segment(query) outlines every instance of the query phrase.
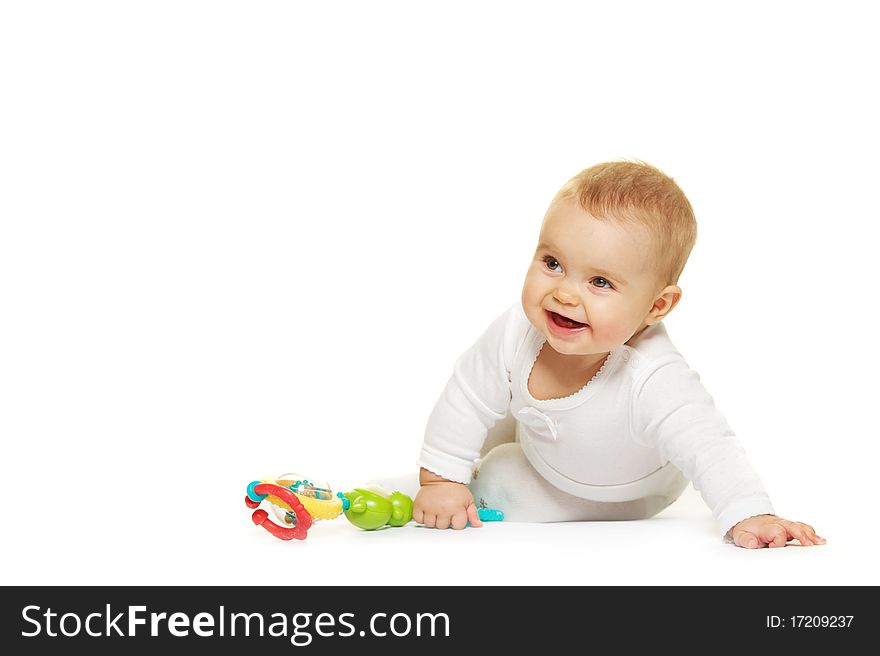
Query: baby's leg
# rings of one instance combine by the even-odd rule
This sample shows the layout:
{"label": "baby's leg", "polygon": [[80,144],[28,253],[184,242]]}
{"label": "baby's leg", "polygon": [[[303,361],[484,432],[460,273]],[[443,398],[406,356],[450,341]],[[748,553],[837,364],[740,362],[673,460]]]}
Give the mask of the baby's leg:
{"label": "baby's leg", "polygon": [[503,511],[505,521],[524,522],[537,522],[633,520],[648,518],[660,512],[677,498],[681,490],[671,490],[665,495],[657,495],[626,502],[600,502],[587,500],[567,494],[546,481],[528,462],[519,443],[500,444],[477,463],[470,486],[478,507],[495,508]]}

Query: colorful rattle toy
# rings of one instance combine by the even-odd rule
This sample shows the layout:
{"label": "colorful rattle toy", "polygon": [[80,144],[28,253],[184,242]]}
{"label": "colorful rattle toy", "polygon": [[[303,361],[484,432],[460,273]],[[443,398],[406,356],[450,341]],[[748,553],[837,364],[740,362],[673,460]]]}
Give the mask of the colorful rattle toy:
{"label": "colorful rattle toy", "polygon": [[[251,482],[248,486],[244,504],[254,510],[252,517],[254,524],[263,526],[268,532],[282,540],[304,539],[314,520],[325,519],[333,519],[348,508],[349,502],[340,492],[335,497],[328,486],[319,485],[295,474],[289,473],[278,478]],[[271,518],[268,512],[260,507],[263,500],[267,501],[276,521]]]}
{"label": "colorful rattle toy", "polygon": [[[244,504],[254,510],[252,517],[254,524],[263,526],[269,533],[282,540],[305,539],[314,521],[322,519],[334,519],[343,513],[354,526],[367,530],[374,530],[387,526],[397,527],[405,525],[412,519],[413,499],[399,491],[389,492],[378,486],[365,486],[344,494],[340,492],[334,495],[329,486],[317,484],[290,472],[278,478],[251,482],[248,486]],[[489,509],[479,509],[479,516],[482,521],[501,521],[504,515],[501,511]],[[262,507],[264,499],[272,511],[274,518]]]}

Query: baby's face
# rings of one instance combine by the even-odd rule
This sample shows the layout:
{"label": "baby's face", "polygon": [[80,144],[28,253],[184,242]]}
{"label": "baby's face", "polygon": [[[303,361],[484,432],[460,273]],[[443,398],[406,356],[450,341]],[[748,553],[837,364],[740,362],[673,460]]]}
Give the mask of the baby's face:
{"label": "baby's face", "polygon": [[606,353],[621,346],[645,325],[644,321],[659,290],[650,235],[641,226],[622,226],[612,221],[600,221],[585,213],[576,200],[557,200],[549,209],[542,226],[537,250],[526,276],[522,294],[522,302],[525,313],[532,325],[541,332],[554,350],[565,355],[585,355]]}

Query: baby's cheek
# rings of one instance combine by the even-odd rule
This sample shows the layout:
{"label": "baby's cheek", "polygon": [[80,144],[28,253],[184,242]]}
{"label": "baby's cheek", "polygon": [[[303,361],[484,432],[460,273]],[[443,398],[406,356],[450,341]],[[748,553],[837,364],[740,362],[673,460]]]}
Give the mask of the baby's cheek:
{"label": "baby's cheek", "polygon": [[621,322],[614,322],[597,326],[593,326],[593,337],[595,342],[609,348],[616,348],[623,344],[631,337],[633,332],[628,324]]}
{"label": "baby's cheek", "polygon": [[533,323],[540,318],[543,313],[541,306],[544,294],[537,284],[532,284],[528,278],[527,278],[521,294],[521,302],[525,312],[528,317]]}

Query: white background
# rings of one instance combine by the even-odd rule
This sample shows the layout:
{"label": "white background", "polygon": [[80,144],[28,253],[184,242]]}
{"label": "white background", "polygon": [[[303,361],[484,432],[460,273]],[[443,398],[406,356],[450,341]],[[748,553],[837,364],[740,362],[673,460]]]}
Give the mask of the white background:
{"label": "white background", "polygon": [[[876,563],[878,457],[876,407],[878,101],[876,25],[857,3],[743,2],[718,8],[706,3],[306,2],[7,2],[0,11],[0,432],[2,440],[2,584],[447,583],[880,583]],[[825,547],[748,551],[722,544],[707,508],[692,489],[658,518],[647,522],[552,525],[494,524],[481,530],[439,532],[415,527],[365,534],[342,520],[317,525],[304,543],[281,543],[252,525],[242,499],[248,481],[292,470],[327,480],[337,489],[414,470],[425,421],[458,356],[518,296],[543,213],[559,185],[585,166],[620,157],[645,159],[673,176],[692,200],[699,222],[699,239],[681,281],[683,300],[665,322],[673,340],[712,394],[762,476],[780,515],[812,523],[829,541]]]}

